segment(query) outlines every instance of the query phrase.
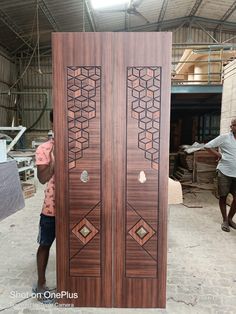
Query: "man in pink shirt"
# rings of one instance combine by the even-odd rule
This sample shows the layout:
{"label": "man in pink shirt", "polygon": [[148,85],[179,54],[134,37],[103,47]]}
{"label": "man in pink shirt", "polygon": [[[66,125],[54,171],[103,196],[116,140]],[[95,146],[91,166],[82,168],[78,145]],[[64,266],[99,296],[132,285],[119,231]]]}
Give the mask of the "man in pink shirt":
{"label": "man in pink shirt", "polygon": [[[38,239],[39,247],[37,253],[37,267],[38,277],[37,286],[33,290],[34,293],[36,293],[39,300],[45,303],[45,302],[50,300],[48,292],[48,288],[46,286],[46,269],[48,261],[50,248],[55,238],[55,192],[54,169],[54,139],[51,139],[46,142],[42,144],[37,148],[36,152],[36,156],[37,174],[39,181],[43,184],[47,183],[45,190],[45,196],[41,214],[40,218]],[[50,115],[50,120],[53,124],[53,113],[51,110]]]}

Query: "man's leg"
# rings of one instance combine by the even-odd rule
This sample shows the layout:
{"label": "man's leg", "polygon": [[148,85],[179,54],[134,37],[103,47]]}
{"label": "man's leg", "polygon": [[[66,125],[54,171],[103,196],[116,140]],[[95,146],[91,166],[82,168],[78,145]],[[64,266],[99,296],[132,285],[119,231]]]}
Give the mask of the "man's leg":
{"label": "man's leg", "polygon": [[39,231],[38,240],[39,245],[37,253],[37,263],[38,281],[37,286],[39,291],[40,290],[45,289],[46,283],[46,270],[48,262],[50,249],[53,242],[55,238],[55,217],[46,216],[42,214],[41,214]]}
{"label": "man's leg", "polygon": [[218,184],[219,202],[219,206],[221,211],[222,219],[223,217],[223,222],[221,225],[221,229],[226,232],[229,232],[230,230],[229,224],[228,222],[227,211],[226,202],[227,196],[230,190],[231,180],[230,178],[226,176],[218,170]]}
{"label": "man's leg", "polygon": [[221,225],[221,229],[226,232],[229,232],[230,231],[229,224],[227,216],[226,203],[226,198],[228,197],[224,196],[220,196],[219,201],[219,205],[221,212],[223,220],[223,223]]}
{"label": "man's leg", "polygon": [[234,221],[232,220],[236,212],[236,195],[233,195],[233,199],[230,209],[228,216],[228,222],[231,227],[235,229],[236,229],[236,223],[232,222]]}
{"label": "man's leg", "polygon": [[45,288],[46,282],[46,269],[48,261],[50,248],[52,246],[46,246],[40,245],[37,252],[37,263],[38,281],[38,288],[39,290]]}
{"label": "man's leg", "polygon": [[226,198],[228,197],[224,196],[220,196],[219,199],[219,205],[221,212],[223,220],[223,222],[225,221],[229,221],[227,219],[226,202]]}

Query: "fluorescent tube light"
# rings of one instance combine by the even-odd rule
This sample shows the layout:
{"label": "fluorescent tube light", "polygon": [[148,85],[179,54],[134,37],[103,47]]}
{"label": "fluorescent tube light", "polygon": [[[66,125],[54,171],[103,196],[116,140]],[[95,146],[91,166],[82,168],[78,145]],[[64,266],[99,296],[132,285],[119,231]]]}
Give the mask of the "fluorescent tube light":
{"label": "fluorescent tube light", "polygon": [[119,5],[126,4],[128,3],[128,0],[91,0],[91,4],[94,9],[108,8],[111,7]]}

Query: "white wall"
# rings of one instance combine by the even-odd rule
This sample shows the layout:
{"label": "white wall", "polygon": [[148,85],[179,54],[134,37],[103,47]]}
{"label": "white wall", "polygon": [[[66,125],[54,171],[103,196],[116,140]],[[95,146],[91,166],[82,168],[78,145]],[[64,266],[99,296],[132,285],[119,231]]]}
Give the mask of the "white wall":
{"label": "white wall", "polygon": [[222,100],[221,117],[221,121],[220,132],[221,134],[229,132],[230,128],[229,129],[230,123],[232,118],[236,118],[236,64],[236,60],[234,60],[227,65],[224,70],[224,78],[223,87]]}

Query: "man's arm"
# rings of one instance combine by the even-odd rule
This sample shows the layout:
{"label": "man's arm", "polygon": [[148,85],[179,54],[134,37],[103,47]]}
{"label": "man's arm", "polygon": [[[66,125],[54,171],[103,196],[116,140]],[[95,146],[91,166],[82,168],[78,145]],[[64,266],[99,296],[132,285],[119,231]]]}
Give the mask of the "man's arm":
{"label": "man's arm", "polygon": [[37,168],[37,176],[39,180],[40,183],[43,184],[44,184],[50,180],[54,173],[54,167],[51,166],[51,164],[47,165],[38,165]]}
{"label": "man's arm", "polygon": [[214,148],[220,148],[221,144],[223,143],[225,139],[225,135],[219,135],[219,136],[212,140],[206,144],[204,146],[205,149],[211,154],[215,156],[216,156],[218,162],[222,157],[222,154],[217,150]]}

